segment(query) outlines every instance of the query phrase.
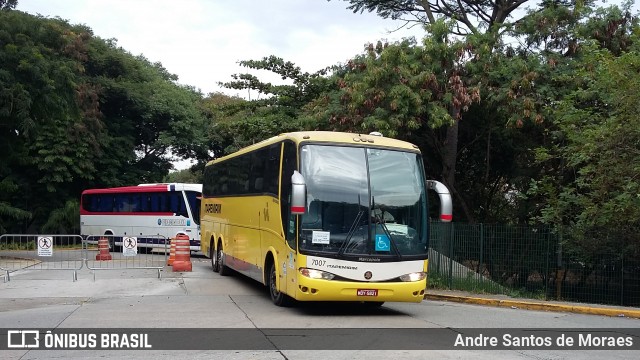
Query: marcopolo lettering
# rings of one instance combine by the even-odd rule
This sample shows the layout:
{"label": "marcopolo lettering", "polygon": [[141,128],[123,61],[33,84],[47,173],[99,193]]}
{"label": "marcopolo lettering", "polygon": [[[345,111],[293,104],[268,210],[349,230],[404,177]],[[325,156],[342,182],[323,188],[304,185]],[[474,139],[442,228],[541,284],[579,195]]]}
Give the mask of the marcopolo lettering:
{"label": "marcopolo lettering", "polygon": [[205,207],[205,212],[210,213],[221,213],[221,204],[206,204]]}

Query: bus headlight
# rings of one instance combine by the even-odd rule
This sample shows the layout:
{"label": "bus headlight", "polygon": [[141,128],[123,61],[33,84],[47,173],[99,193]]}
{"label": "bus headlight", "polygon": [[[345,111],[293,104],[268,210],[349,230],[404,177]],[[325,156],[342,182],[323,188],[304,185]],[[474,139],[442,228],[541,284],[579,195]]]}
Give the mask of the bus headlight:
{"label": "bus headlight", "polygon": [[416,273],[411,273],[403,275],[398,278],[404,282],[413,282],[420,281],[426,278],[426,273],[424,272],[414,272]]}
{"label": "bus headlight", "polygon": [[332,280],[335,276],[334,274],[318,270],[305,268],[300,268],[299,270],[302,275],[309,278],[313,279],[317,279]]}

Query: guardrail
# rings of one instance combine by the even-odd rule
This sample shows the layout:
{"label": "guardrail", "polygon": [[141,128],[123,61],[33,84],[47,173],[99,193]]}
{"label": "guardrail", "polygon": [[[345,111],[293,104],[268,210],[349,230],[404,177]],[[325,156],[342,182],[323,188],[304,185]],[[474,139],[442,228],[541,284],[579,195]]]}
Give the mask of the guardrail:
{"label": "guardrail", "polygon": [[0,270],[6,273],[5,282],[11,280],[10,273],[22,270],[65,270],[73,272],[73,281],[77,281],[77,271],[83,267],[84,259],[83,238],[79,235],[36,235],[14,234],[4,234],[0,236]]}

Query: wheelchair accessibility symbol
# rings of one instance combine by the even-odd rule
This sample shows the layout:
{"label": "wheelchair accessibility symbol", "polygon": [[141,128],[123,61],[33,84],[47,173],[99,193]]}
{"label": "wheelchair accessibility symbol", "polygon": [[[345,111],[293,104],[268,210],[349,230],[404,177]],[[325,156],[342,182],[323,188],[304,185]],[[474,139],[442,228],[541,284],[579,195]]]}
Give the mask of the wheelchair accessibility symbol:
{"label": "wheelchair accessibility symbol", "polygon": [[378,251],[390,251],[390,240],[387,235],[381,234],[377,234],[375,240],[375,250]]}

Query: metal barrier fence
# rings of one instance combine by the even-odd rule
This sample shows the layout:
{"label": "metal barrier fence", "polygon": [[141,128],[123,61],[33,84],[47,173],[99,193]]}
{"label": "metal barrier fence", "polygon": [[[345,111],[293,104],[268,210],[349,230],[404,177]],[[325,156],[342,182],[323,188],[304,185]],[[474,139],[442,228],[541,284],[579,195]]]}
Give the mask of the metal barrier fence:
{"label": "metal barrier fence", "polygon": [[5,282],[10,280],[10,273],[22,270],[67,270],[73,272],[73,281],[77,281],[77,271],[83,267],[84,256],[83,252],[82,237],[78,235],[34,235],[12,234],[5,234],[0,236],[0,268],[5,274]]}
{"label": "metal barrier fence", "polygon": [[142,235],[134,237],[106,235],[101,236],[88,236],[84,242],[85,260],[85,264],[87,268],[94,271],[94,280],[96,270],[142,269],[156,269],[160,279],[161,275],[161,271],[167,263],[167,258],[169,251],[169,242],[166,237],[159,235]]}
{"label": "metal barrier fence", "polygon": [[575,251],[562,250],[560,238],[548,227],[533,227],[501,225],[447,223],[431,223],[429,273],[429,286],[461,290],[501,294],[550,300],[558,300],[632,306],[640,306],[640,257],[637,252],[624,251],[581,254]]}
{"label": "metal barrier fence", "polygon": [[160,235],[143,235],[135,237],[111,236],[89,236],[85,238],[79,235],[45,235],[5,234],[0,236],[0,271],[4,273],[4,281],[11,281],[11,274],[22,270],[26,271],[37,270],[45,271],[54,270],[67,270],[73,272],[73,281],[77,281],[77,272],[85,266],[92,271],[95,279],[95,270],[143,269],[156,269],[160,279],[161,271],[167,263],[169,244],[168,239]]}

